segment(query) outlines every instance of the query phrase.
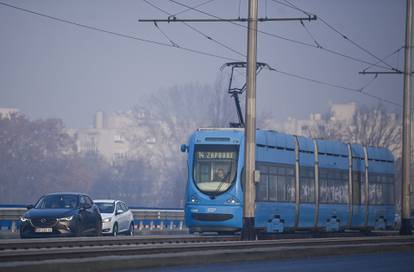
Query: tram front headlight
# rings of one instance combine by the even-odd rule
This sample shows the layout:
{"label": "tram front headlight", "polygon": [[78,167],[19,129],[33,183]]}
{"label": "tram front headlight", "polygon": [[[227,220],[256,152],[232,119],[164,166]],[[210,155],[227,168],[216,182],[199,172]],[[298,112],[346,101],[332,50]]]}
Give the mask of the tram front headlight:
{"label": "tram front headlight", "polygon": [[198,204],[200,202],[197,196],[196,195],[192,195],[190,201],[192,204]]}
{"label": "tram front headlight", "polygon": [[227,205],[228,204],[236,205],[240,203],[239,200],[233,197],[232,197],[226,200]]}

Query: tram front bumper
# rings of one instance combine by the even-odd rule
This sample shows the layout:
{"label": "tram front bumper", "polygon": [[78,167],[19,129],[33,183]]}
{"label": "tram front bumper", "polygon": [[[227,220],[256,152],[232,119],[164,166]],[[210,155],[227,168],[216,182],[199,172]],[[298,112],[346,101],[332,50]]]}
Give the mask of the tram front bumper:
{"label": "tram front bumper", "polygon": [[185,209],[185,218],[187,227],[191,230],[200,231],[200,232],[207,231],[237,231],[241,229],[242,225],[242,210],[243,210],[241,206],[224,206],[201,205],[187,205]]}

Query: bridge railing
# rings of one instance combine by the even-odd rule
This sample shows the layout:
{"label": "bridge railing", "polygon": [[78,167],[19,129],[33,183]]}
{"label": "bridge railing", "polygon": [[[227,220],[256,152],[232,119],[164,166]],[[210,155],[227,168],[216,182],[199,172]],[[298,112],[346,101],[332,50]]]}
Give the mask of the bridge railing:
{"label": "bridge railing", "polygon": [[183,231],[187,230],[184,224],[184,211],[179,209],[175,210],[149,209],[131,209],[134,217],[135,228],[139,231],[147,231],[145,230],[154,231]]}
{"label": "bridge railing", "polygon": [[[136,231],[142,232],[151,231],[157,232],[180,231],[185,231],[187,230],[184,224],[184,211],[180,209],[161,209],[153,208],[155,209],[139,208],[130,208],[134,216],[134,223]],[[7,231],[16,232],[20,226],[20,218],[27,210],[27,208],[19,206],[19,207],[0,207],[0,229],[3,231]]]}
{"label": "bridge railing", "polygon": [[27,209],[28,208],[20,207],[0,207],[0,226],[1,230],[9,230],[13,232],[17,232],[16,231],[20,225],[20,218]]}

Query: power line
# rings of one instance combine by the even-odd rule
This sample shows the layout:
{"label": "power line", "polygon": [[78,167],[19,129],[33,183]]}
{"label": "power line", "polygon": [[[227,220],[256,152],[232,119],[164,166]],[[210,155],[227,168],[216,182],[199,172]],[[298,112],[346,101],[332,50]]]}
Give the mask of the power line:
{"label": "power line", "polygon": [[[381,59],[384,60],[385,60],[394,55],[400,52],[404,47],[405,46],[402,46],[400,47],[388,55],[387,55],[383,58]],[[363,69],[364,72],[373,67],[373,65],[369,66]],[[398,72],[402,72],[399,70],[395,71]],[[380,61],[376,62],[379,63],[379,62]]]}
{"label": "power line", "polygon": [[185,25],[193,30],[203,36],[209,40],[210,40],[229,50],[243,57],[246,57],[246,55],[236,50],[213,38],[212,37],[205,34],[193,26],[187,23],[184,23]]}
{"label": "power line", "polygon": [[145,43],[154,44],[160,46],[180,49],[184,51],[190,52],[201,55],[208,56],[229,61],[241,61],[238,59],[217,55],[212,53],[206,52],[199,50],[180,46],[178,47],[171,44],[150,40],[135,36],[129,35],[107,30],[105,29],[83,24],[53,16],[23,8],[5,3],[0,1],[0,5],[15,9],[27,13],[35,15],[42,17],[62,23],[73,25],[82,28],[99,32],[115,36],[138,41]]}
{"label": "power line", "polygon": [[314,42],[315,44],[318,48],[322,48],[322,46],[320,44],[312,34],[306,26],[302,20],[301,22],[300,22],[303,27],[308,34]]}
{"label": "power line", "polygon": [[170,42],[172,46],[177,47],[181,47],[171,39],[170,39],[168,35],[160,28],[156,22],[154,22],[154,25],[165,38]]}
{"label": "power line", "polygon": [[[275,34],[270,33],[263,31],[257,29],[257,30],[259,33],[274,37],[280,39],[294,43],[312,47],[316,47],[315,46],[309,43],[304,42],[285,37]],[[222,18],[209,13],[193,7],[191,7],[187,5],[174,0],[168,0],[178,5],[185,7],[190,8],[200,13],[219,20],[224,20],[222,21],[226,20]],[[232,21],[228,21],[228,23],[247,29],[248,29],[248,27],[244,25],[236,23]]]}
{"label": "power line", "polygon": [[[215,0],[208,0],[195,6],[193,7],[197,8],[205,5],[210,3],[214,1],[217,1]],[[193,10],[190,8],[186,8],[188,9],[185,9],[181,11],[174,14],[171,15],[173,16],[177,16],[177,15]]]}
{"label": "power line", "polygon": [[[233,52],[243,57],[247,56],[246,55],[230,47],[206,34],[201,31],[190,24],[185,22],[181,22],[189,28],[201,35],[207,39]],[[147,0],[142,0],[146,3],[156,9],[169,16],[173,16],[172,14],[163,9]],[[156,24],[156,21],[154,21],[154,24]]]}
{"label": "power line", "polygon": [[378,57],[374,54],[357,43],[351,39],[347,36],[338,31],[338,30],[331,25],[325,20],[322,18],[320,18],[321,21],[331,29],[334,31],[346,40],[358,48],[376,59],[380,62],[387,66],[392,70],[397,70],[397,69],[393,67]]}
{"label": "power line", "polygon": [[[323,17],[318,16],[321,22],[344,39],[346,40],[361,50],[377,60],[387,66],[392,70],[397,70],[382,59],[381,59],[371,52],[347,36],[327,22]],[[284,0],[287,4],[284,3],[277,0],[272,0],[273,2],[278,3],[299,11],[303,13],[308,16],[312,15],[312,13],[306,11],[293,4],[293,3],[288,0]]]}
{"label": "power line", "polygon": [[[313,44],[293,39],[283,36],[261,30],[257,30],[257,32],[267,36],[279,39],[300,45],[318,49],[325,51],[331,54],[346,58],[353,61],[368,65],[373,65],[373,63],[356,57],[350,56],[341,52],[330,49],[323,47],[319,47]],[[176,4],[193,10],[210,17],[215,18],[219,20],[224,20],[224,19],[194,7],[191,7],[187,5],[174,0],[168,0],[171,2]],[[237,26],[242,27],[247,29],[247,26],[230,21],[227,22]],[[388,67],[376,64],[375,66],[381,68],[386,69],[390,69]],[[307,16],[311,16],[311,14],[307,14]]]}
{"label": "power line", "polygon": [[352,92],[369,97],[374,98],[380,101],[395,105],[396,106],[402,107],[402,105],[390,100],[374,95],[364,92],[362,91],[365,89],[377,78],[372,79],[372,80],[362,87],[358,89],[331,83],[324,81],[312,78],[297,74],[288,72],[272,67],[270,70],[290,77],[322,85],[335,88],[344,90]]}
{"label": "power line", "polygon": [[[201,55],[208,56],[225,60],[236,61],[241,61],[236,59],[213,54],[194,49],[184,47],[180,46],[178,47],[171,44],[164,43],[156,41],[145,39],[138,37],[111,31],[100,28],[79,23],[37,12],[19,7],[8,4],[0,1],[0,5],[1,5],[28,13],[43,17],[52,20],[63,23],[72,25],[83,28],[115,36],[138,41],[157,45],[166,47],[175,48]],[[356,89],[334,84],[310,78],[300,75],[291,73],[277,69],[271,69],[278,73],[282,74],[299,79],[304,80],[323,85],[346,90],[356,92],[360,94],[374,98],[394,105],[401,106],[401,105],[389,100],[387,100],[377,96],[362,92],[362,89]]]}

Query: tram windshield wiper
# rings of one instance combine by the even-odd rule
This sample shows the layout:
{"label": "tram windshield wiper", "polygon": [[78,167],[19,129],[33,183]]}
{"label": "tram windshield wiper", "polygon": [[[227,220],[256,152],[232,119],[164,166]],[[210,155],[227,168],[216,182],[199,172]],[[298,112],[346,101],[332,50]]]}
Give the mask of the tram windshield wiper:
{"label": "tram windshield wiper", "polygon": [[221,192],[221,188],[222,188],[224,184],[229,183],[231,183],[229,179],[230,178],[231,168],[230,170],[223,178],[219,183],[219,184],[212,194],[210,196],[211,199],[213,199]]}

